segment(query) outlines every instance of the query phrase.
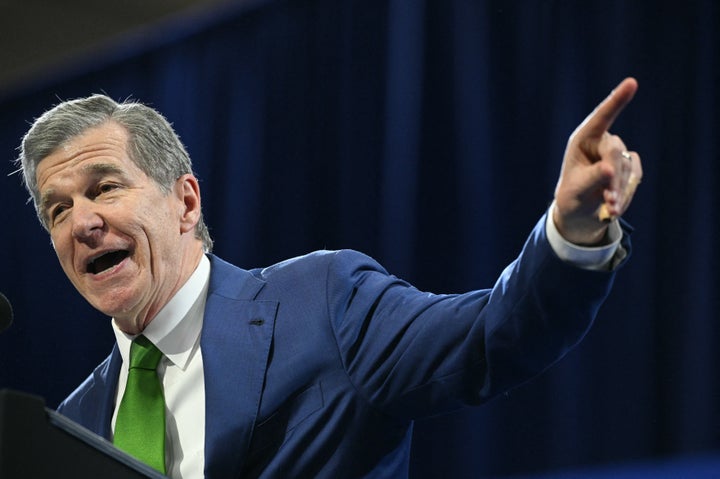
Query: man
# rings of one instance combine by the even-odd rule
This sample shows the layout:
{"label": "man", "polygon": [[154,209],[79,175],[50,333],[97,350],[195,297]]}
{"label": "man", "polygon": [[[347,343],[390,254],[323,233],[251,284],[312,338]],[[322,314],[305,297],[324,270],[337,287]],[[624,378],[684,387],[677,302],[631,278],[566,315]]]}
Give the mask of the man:
{"label": "man", "polygon": [[111,317],[118,343],[109,356],[57,410],[104,437],[119,442],[125,397],[130,395],[130,343],[148,340],[163,353],[156,373],[162,383],[164,456],[156,467],[173,477],[354,478],[406,478],[413,419],[480,403],[549,367],[583,337],[609,290],[617,267],[629,253],[629,240],[616,219],[628,208],[642,172],[638,154],[628,151],[620,138],[607,132],[616,117],[633,96],[638,84],[628,77],[585,119],[568,141],[553,205],[533,230],[520,256],[504,271],[494,288],[454,296],[423,293],[389,274],[372,259],[353,251],[317,252],[263,269],[244,271],[210,254],[212,243],[202,218],[200,189],[183,146],[163,116],[138,103],[118,104],[103,95],[62,103],[41,116],[24,137],[19,160],[40,220],[49,232],[60,263],[71,282],[94,307]]}

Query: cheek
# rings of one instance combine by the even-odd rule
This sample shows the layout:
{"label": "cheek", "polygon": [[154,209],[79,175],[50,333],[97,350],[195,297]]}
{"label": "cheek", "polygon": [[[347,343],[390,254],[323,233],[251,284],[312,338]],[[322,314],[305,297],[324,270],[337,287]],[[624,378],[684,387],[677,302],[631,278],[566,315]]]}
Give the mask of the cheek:
{"label": "cheek", "polygon": [[173,214],[173,210],[167,207],[167,205],[162,203],[157,203],[151,207],[143,208],[139,210],[137,216],[133,222],[132,228],[128,228],[129,235],[135,237],[137,244],[147,243],[148,253],[156,259],[171,257],[175,255],[179,248],[179,241],[180,237],[179,230],[179,221]]}
{"label": "cheek", "polygon": [[175,232],[179,232],[180,224],[179,219],[173,204],[168,199],[162,198],[163,203],[157,203],[153,205],[148,209],[142,213],[140,224],[144,225],[150,235],[162,237],[166,242],[173,237]]}

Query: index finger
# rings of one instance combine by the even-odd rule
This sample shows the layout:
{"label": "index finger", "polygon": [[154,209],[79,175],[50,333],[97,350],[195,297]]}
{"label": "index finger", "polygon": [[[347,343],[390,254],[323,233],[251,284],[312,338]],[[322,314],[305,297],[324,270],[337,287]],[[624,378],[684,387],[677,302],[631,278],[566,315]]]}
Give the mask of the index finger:
{"label": "index finger", "polygon": [[608,131],[619,114],[632,99],[638,87],[637,81],[633,77],[628,77],[621,82],[595,109],[584,121],[579,130],[582,134],[582,136],[599,137]]}

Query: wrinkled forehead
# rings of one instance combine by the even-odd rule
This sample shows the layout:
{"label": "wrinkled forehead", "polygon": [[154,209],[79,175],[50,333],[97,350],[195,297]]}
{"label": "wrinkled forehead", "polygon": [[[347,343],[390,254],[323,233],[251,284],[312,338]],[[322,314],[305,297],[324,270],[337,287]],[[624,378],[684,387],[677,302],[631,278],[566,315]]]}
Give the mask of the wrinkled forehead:
{"label": "wrinkled forehead", "polygon": [[90,129],[60,146],[38,163],[35,177],[39,191],[43,189],[45,184],[51,179],[66,176],[72,174],[95,174],[120,169],[130,169],[137,168],[130,159],[127,152],[127,134],[123,128],[112,125],[106,125],[101,127]]}

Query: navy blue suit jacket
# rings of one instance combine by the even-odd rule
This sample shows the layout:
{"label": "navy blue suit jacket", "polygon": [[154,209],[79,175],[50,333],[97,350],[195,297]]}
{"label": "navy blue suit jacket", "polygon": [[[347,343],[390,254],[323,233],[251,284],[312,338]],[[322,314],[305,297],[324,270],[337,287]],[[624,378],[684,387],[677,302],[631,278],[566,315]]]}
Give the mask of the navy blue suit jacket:
{"label": "navy blue suit jacket", "polygon": [[[580,270],[559,260],[546,240],[543,218],[533,231],[519,257],[502,274],[494,288],[457,295],[438,295],[421,292],[387,272],[371,258],[353,251],[317,252],[263,269],[245,271],[211,255],[211,275],[201,339],[206,391],[206,421],[205,456],[207,478],[407,478],[412,420],[478,403],[521,383],[554,363],[583,337],[610,288],[614,273]],[[58,411],[108,439],[121,360],[117,348],[60,407]]]}

